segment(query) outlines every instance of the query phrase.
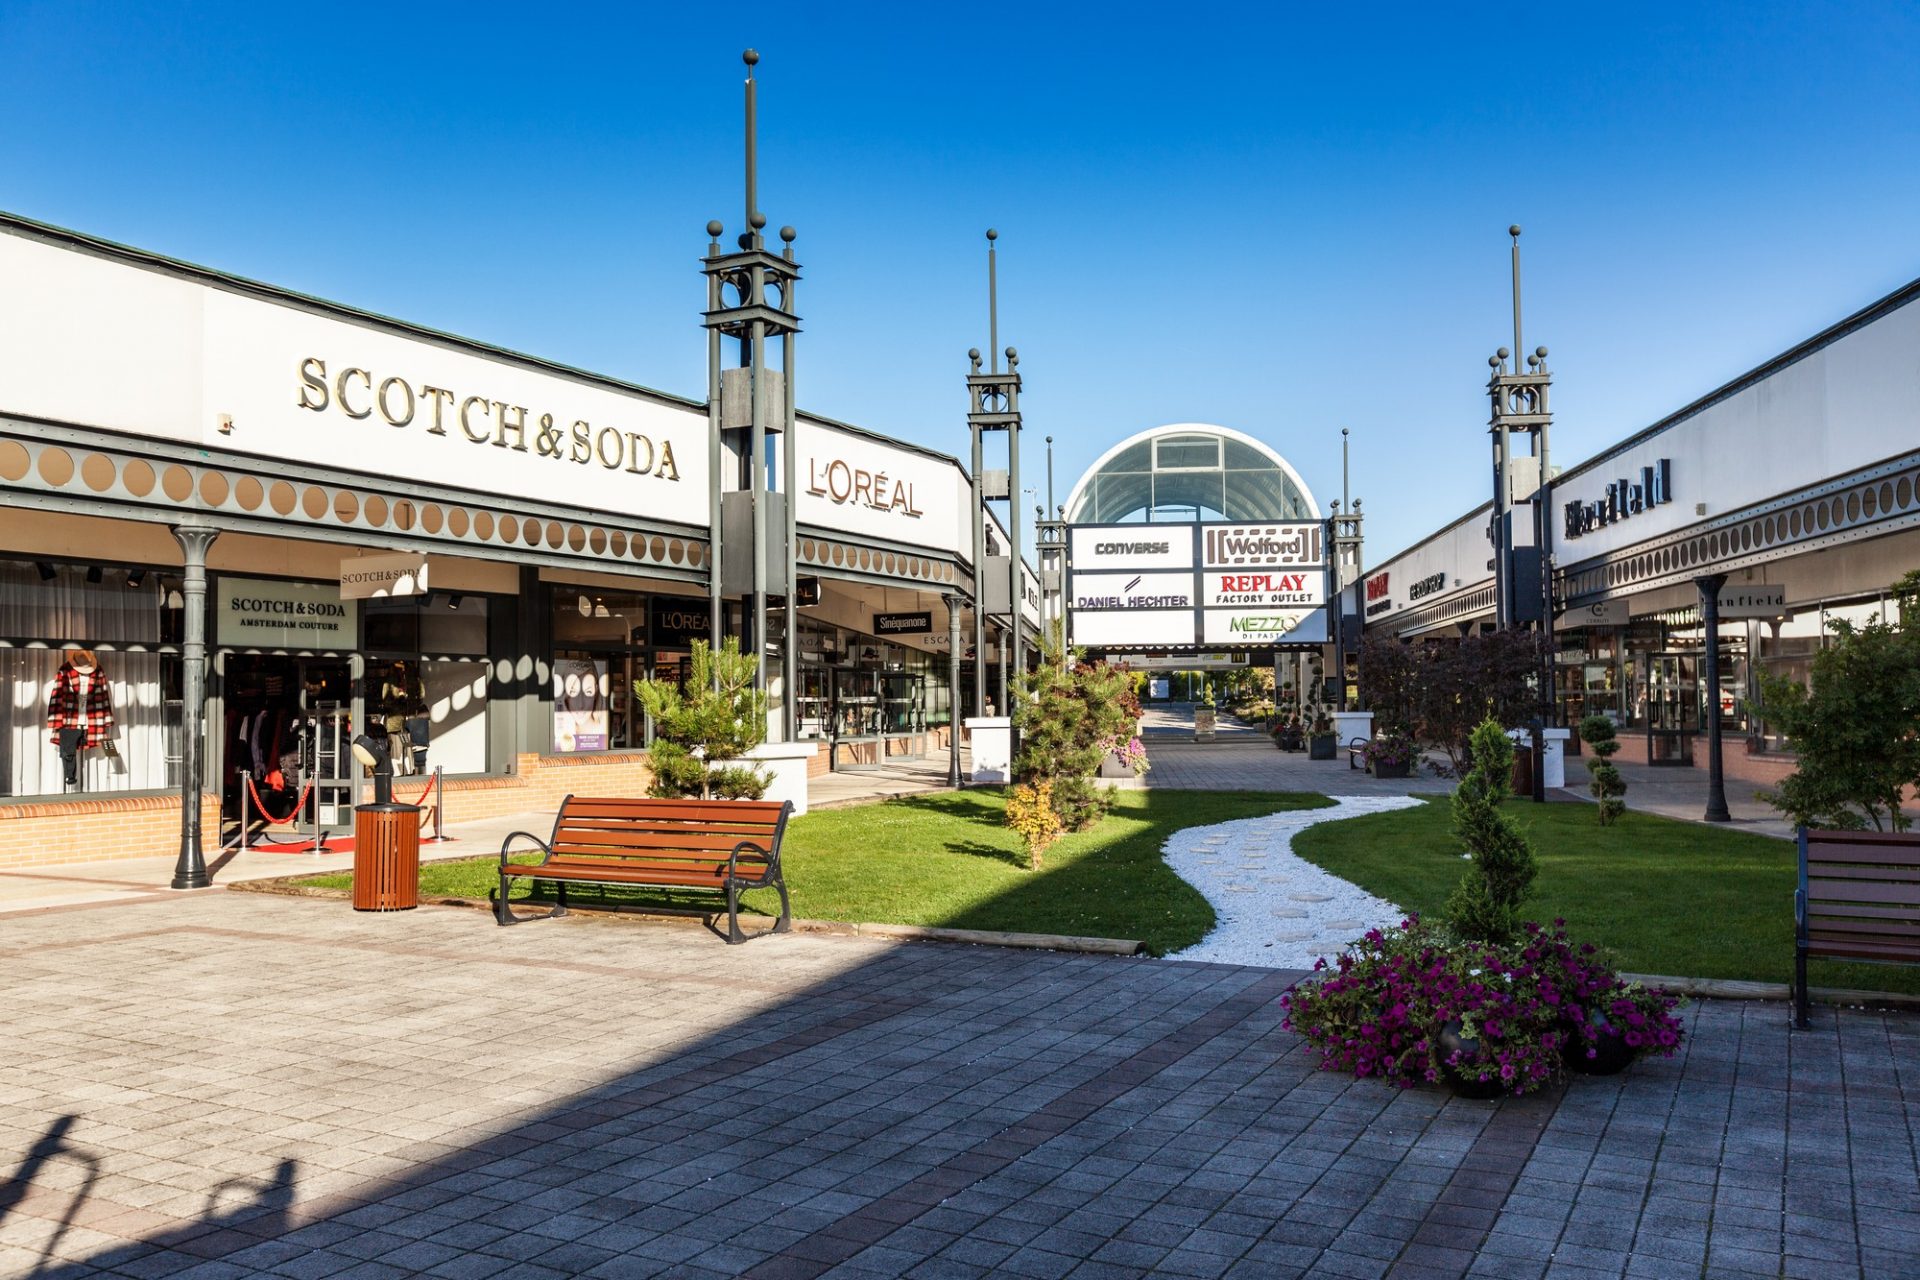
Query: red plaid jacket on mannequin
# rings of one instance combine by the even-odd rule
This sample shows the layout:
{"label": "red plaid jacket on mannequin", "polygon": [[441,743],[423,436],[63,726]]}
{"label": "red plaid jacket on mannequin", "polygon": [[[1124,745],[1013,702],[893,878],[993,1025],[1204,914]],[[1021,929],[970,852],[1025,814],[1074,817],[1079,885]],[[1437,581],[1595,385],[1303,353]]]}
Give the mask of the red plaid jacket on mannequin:
{"label": "red plaid jacket on mannequin", "polygon": [[85,747],[98,748],[111,736],[114,720],[108,681],[103,671],[96,667],[83,706],[79,690],[80,674],[71,664],[63,664],[56,675],[50,695],[47,724],[51,740],[57,742],[59,729],[84,728],[87,734]]}

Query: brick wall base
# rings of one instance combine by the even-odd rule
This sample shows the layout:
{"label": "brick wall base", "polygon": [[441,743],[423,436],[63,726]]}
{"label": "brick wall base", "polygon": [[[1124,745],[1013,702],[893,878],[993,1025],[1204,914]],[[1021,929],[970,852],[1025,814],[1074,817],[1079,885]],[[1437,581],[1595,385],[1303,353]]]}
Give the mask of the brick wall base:
{"label": "brick wall base", "polygon": [[[55,866],[70,863],[178,855],[181,840],[180,801],[177,796],[87,798],[0,806],[0,869]],[[645,752],[582,756],[519,755],[513,776],[450,780],[444,784],[444,824],[480,820],[527,812],[554,812],[568,794],[588,796],[644,796],[653,779]],[[202,800],[202,828],[211,858],[218,841],[220,818],[217,798],[209,793]],[[426,779],[396,779],[395,798],[412,803]],[[363,788],[362,801],[373,799],[370,781]]]}
{"label": "brick wall base", "polygon": [[[181,799],[176,795],[134,797],[107,797],[0,806],[0,869],[46,867],[108,859],[178,856],[181,845]],[[201,803],[202,831],[216,843],[220,825],[217,798],[206,794]]]}

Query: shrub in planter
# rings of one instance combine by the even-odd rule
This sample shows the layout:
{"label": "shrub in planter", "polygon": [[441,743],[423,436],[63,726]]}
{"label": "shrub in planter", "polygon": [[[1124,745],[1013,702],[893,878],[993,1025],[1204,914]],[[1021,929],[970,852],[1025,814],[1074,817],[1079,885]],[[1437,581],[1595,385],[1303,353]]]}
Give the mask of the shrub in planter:
{"label": "shrub in planter", "polygon": [[1362,748],[1361,755],[1368,768],[1379,778],[1401,778],[1408,777],[1416,754],[1416,745],[1410,737],[1390,730],[1373,736]]}
{"label": "shrub in planter", "polygon": [[1325,708],[1321,706],[1314,713],[1309,741],[1309,758],[1316,760],[1333,760],[1337,753],[1338,745],[1332,720]]}

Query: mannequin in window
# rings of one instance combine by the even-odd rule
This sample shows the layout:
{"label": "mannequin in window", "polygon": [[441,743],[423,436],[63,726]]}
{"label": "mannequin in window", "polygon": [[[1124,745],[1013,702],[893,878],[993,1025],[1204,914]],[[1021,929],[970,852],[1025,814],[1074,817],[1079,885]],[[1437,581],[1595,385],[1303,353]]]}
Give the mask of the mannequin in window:
{"label": "mannequin in window", "polygon": [[114,723],[109,683],[93,650],[68,649],[49,693],[47,727],[62,760],[65,785],[76,786],[81,753],[90,749],[102,749],[112,755],[111,739]]}
{"label": "mannequin in window", "polygon": [[421,722],[427,713],[423,683],[409,662],[395,660],[380,674],[375,701],[377,709],[374,722],[384,726],[390,742],[391,756],[396,774],[411,775],[424,764],[424,743],[415,744],[410,728],[425,728]]}

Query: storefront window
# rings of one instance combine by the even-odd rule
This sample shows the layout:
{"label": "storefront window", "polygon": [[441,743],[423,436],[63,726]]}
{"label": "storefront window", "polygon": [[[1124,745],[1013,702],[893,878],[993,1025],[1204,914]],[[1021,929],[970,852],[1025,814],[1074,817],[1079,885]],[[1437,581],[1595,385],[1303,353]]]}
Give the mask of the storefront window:
{"label": "storefront window", "polygon": [[387,735],[398,775],[426,773],[437,767],[450,774],[483,773],[488,769],[487,697],[490,671],[487,656],[489,601],[483,597],[436,592],[423,597],[382,598],[363,602],[366,660],[363,692],[365,731]]}
{"label": "storefront window", "polygon": [[554,637],[551,751],[564,754],[631,749],[645,744],[646,734],[643,711],[632,694],[633,682],[653,676],[677,680],[678,666],[650,671],[649,600],[643,594],[588,586],[556,585],[551,588],[552,628]]}
{"label": "storefront window", "polygon": [[4,735],[0,733],[0,794],[18,797],[169,789],[180,785],[181,670],[178,656],[160,650],[178,638],[182,600],[177,576],[146,570],[0,560],[0,675],[9,691]]}

